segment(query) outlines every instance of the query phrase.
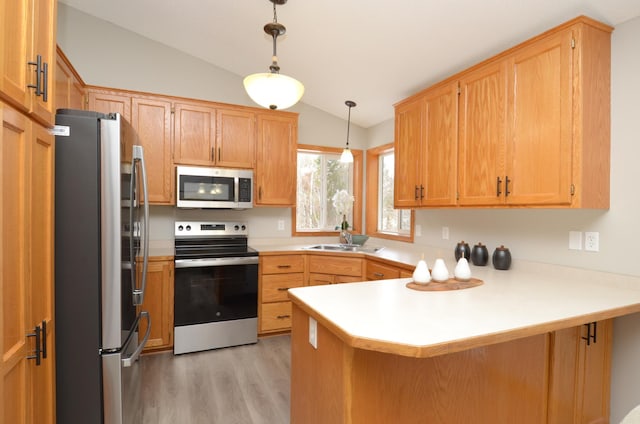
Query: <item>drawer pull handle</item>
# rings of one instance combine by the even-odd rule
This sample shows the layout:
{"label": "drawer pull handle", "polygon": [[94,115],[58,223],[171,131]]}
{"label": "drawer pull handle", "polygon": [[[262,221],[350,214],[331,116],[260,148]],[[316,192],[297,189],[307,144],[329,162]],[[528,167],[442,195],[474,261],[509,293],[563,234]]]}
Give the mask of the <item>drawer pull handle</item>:
{"label": "drawer pull handle", "polygon": [[279,315],[278,314],[277,319],[285,319],[290,318],[290,315]]}
{"label": "drawer pull handle", "polygon": [[291,265],[278,265],[277,267],[280,269],[284,269],[291,268]]}
{"label": "drawer pull handle", "polygon": [[384,277],[384,274],[379,272],[374,272],[374,274],[373,275],[377,277]]}
{"label": "drawer pull handle", "polygon": [[278,287],[277,290],[280,291],[286,291],[290,288],[286,287]]}

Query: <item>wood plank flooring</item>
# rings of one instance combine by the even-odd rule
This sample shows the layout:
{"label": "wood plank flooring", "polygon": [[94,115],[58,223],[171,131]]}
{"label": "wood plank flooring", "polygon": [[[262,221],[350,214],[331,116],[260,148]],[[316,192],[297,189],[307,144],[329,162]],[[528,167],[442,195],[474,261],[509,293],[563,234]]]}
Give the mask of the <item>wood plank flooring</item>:
{"label": "wood plank flooring", "polygon": [[173,352],[145,355],[142,359],[143,386],[142,393],[144,424],[289,424],[290,386],[290,335],[261,338],[257,344],[173,356]]}

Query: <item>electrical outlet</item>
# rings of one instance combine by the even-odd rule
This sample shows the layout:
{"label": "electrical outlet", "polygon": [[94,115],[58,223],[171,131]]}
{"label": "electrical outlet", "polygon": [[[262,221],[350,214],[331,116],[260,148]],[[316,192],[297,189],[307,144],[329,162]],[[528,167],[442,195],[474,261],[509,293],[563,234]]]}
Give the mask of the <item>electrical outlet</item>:
{"label": "electrical outlet", "polygon": [[280,231],[284,231],[285,227],[285,221],[283,219],[279,219],[281,220],[278,220],[278,230]]}
{"label": "electrical outlet", "polygon": [[317,322],[314,318],[310,317],[309,318],[309,342],[316,350],[317,348]]}
{"label": "electrical outlet", "polygon": [[442,239],[444,240],[448,240],[449,238],[449,227],[442,227]]}
{"label": "electrical outlet", "polygon": [[599,232],[585,232],[585,251],[599,252]]}
{"label": "electrical outlet", "polygon": [[414,232],[417,237],[421,236],[421,225],[417,224],[415,226],[415,230]]}
{"label": "electrical outlet", "polygon": [[582,232],[578,231],[570,231],[569,234],[569,249],[572,250],[582,250]]}

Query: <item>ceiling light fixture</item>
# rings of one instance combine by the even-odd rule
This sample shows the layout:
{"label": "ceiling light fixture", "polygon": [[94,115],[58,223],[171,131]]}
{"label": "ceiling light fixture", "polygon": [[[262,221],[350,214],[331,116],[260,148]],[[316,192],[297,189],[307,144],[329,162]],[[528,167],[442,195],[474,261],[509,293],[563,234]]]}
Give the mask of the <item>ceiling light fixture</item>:
{"label": "ceiling light fixture", "polygon": [[351,108],[356,106],[356,103],[350,100],[345,101],[345,103],[349,108],[347,134],[346,146],[343,151],[340,158],[340,162],[347,163],[353,163],[354,159],[353,155],[349,147],[350,118],[350,114]]}
{"label": "ceiling light fixture", "polygon": [[286,109],[292,106],[298,102],[304,93],[304,88],[303,84],[291,77],[279,73],[280,69],[277,56],[277,37],[286,33],[286,27],[277,22],[276,5],[284,5],[288,0],[270,0],[273,4],[273,22],[266,24],[263,29],[268,35],[272,36],[273,42],[273,51],[272,62],[269,73],[258,73],[247,76],[244,80],[244,87],[251,99],[258,104],[266,108],[273,109]]}

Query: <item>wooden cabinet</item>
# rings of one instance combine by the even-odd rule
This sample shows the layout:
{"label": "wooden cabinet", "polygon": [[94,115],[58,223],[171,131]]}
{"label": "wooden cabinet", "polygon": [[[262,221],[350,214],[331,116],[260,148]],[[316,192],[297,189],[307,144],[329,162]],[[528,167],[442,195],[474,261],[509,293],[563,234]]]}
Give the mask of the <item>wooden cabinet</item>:
{"label": "wooden cabinet", "polygon": [[308,259],[309,277],[309,285],[317,285],[332,284],[363,281],[364,269],[364,259],[357,257],[349,257],[345,255],[327,256],[329,255],[310,255]]}
{"label": "wooden cabinet", "polygon": [[259,206],[294,206],[296,198],[297,165],[297,114],[271,111],[257,114],[257,133],[255,177],[254,188],[254,205]]}
{"label": "wooden cabinet", "polygon": [[[396,186],[396,207],[417,207],[445,205],[451,188],[445,170],[430,171],[423,145],[429,138],[428,106],[419,101],[449,85],[460,84],[457,156],[453,149],[448,157],[453,164],[457,161],[457,206],[509,206],[591,208],[609,208],[610,140],[610,38],[612,28],[585,17],[579,17],[500,54],[396,105],[396,175],[400,175],[400,187]],[[442,191],[433,204],[425,203],[421,193],[423,186],[428,194],[433,189],[421,182],[415,186],[402,187],[403,181],[425,171],[425,181],[436,181]],[[436,119],[435,140],[444,139],[437,125],[451,130],[446,112]],[[447,162],[446,151],[444,155],[436,158],[438,163]]]}
{"label": "wooden cabinet", "polygon": [[256,136],[255,129],[255,114],[251,111],[240,109],[219,107],[215,108],[205,103],[185,103],[179,102],[174,105],[175,130],[173,159],[175,163],[189,165],[216,166],[238,168],[253,168]]}
{"label": "wooden cabinet", "polygon": [[131,125],[134,133],[133,144],[143,146],[147,173],[148,195],[148,202],[155,204],[175,204],[174,192],[175,175],[171,152],[171,101],[159,98],[133,97],[131,107]]}
{"label": "wooden cabinet", "polygon": [[[170,257],[149,257],[147,277],[147,285],[143,304],[139,308],[142,310],[149,312],[152,322],[150,337],[145,347],[144,352],[148,351],[168,349],[173,348],[174,312],[174,260]],[[142,322],[139,331],[139,339],[143,340],[147,326],[146,322]]]}
{"label": "wooden cabinet", "polygon": [[55,40],[56,0],[18,0],[12,1],[4,0],[0,6],[2,11],[3,23],[0,33],[0,68],[0,95],[4,100],[20,110],[29,114],[40,123],[47,126],[52,126],[54,122],[55,106],[54,88],[55,60]]}
{"label": "wooden cabinet", "polygon": [[[0,101],[0,119],[2,126],[0,137],[0,157],[2,172],[0,176],[0,191],[2,198],[0,205],[0,297],[2,316],[0,323],[0,407],[4,423],[51,423],[55,422],[54,409],[55,390],[54,371],[55,352],[54,348],[55,332],[53,297],[53,193],[54,139],[45,128],[30,120],[15,109]],[[34,358],[37,336],[41,349],[39,366]]]}
{"label": "wooden cabinet", "polygon": [[396,155],[395,168],[396,182],[394,196],[395,208],[427,206],[438,206],[455,205],[456,196],[458,101],[458,83],[454,82],[432,88],[396,107],[396,120],[394,154]]}
{"label": "wooden cabinet", "polygon": [[557,424],[570,422],[579,423],[601,423],[608,422],[610,406],[610,377],[612,346],[613,324],[612,320],[593,322],[586,325],[557,331],[552,334],[551,350],[553,359],[551,363],[549,393],[549,424]]}
{"label": "wooden cabinet", "polygon": [[289,330],[291,326],[291,303],[288,298],[286,291],[290,288],[303,286],[305,278],[305,254],[285,254],[281,255],[259,255],[259,334]]}
{"label": "wooden cabinet", "polygon": [[58,47],[56,51],[55,95],[55,109],[84,109],[85,103],[85,93],[84,84],[82,80],[70,63],[60,48]]}
{"label": "wooden cabinet", "polygon": [[366,264],[366,278],[368,281],[375,280],[379,280],[399,278],[407,278],[412,277],[414,271],[407,267],[402,267],[390,264],[386,262],[378,261],[367,257]]}

